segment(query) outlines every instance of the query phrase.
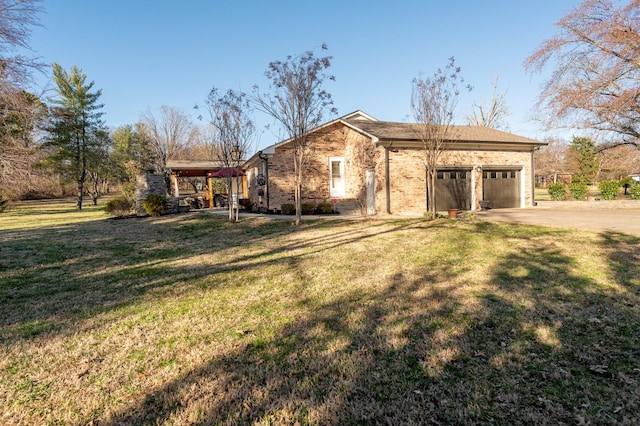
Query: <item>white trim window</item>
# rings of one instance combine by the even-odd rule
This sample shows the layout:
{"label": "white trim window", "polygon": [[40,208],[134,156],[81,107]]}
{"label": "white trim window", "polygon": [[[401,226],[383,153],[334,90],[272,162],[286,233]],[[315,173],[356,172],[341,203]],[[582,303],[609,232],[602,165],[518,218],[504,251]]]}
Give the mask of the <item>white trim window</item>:
{"label": "white trim window", "polygon": [[343,157],[329,157],[329,171],[330,193],[330,197],[345,197],[345,166]]}

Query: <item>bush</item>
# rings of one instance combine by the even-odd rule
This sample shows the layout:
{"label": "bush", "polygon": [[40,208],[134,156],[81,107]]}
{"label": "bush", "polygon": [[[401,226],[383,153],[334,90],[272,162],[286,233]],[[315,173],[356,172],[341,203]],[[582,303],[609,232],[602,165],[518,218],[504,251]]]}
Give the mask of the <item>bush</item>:
{"label": "bush", "polygon": [[143,207],[147,214],[151,216],[159,216],[165,214],[167,211],[167,201],[165,197],[155,194],[151,194],[145,199],[143,203]]}
{"label": "bush", "polygon": [[122,193],[123,197],[127,199],[130,203],[132,205],[136,204],[135,203],[135,198],[136,184],[133,182],[127,182],[122,185]]}
{"label": "bush", "polygon": [[550,195],[552,200],[559,201],[564,200],[566,196],[566,189],[563,183],[557,182],[558,183],[553,183],[549,184],[548,192]]}
{"label": "bush", "polygon": [[588,192],[588,187],[586,183],[582,182],[572,182],[569,187],[569,190],[571,194],[572,199],[580,201],[584,200]]}
{"label": "bush", "polygon": [[294,204],[286,203],[285,203],[281,205],[281,210],[282,214],[288,215],[292,215],[295,214],[295,208]]}
{"label": "bush", "polygon": [[631,185],[629,193],[630,198],[636,200],[640,200],[640,183],[636,183]]}
{"label": "bush", "polygon": [[301,206],[301,213],[304,215],[310,215],[315,213],[316,205],[315,203],[302,203]]}
{"label": "bush", "polygon": [[620,182],[619,181],[621,187],[623,187],[626,185],[632,186],[635,182],[631,177],[628,177],[621,179]]}
{"label": "bush", "polygon": [[104,207],[104,211],[114,216],[119,217],[123,217],[127,216],[132,212],[133,206],[129,200],[124,196],[117,198],[113,199],[107,202]]}
{"label": "bush", "polygon": [[619,192],[620,188],[620,182],[617,180],[606,180],[599,183],[599,189],[601,193],[602,198],[605,200],[611,200],[615,199]]}
{"label": "bush", "polygon": [[316,214],[332,214],[333,212],[333,207],[332,203],[326,202],[321,202],[323,203],[318,203],[316,207]]}

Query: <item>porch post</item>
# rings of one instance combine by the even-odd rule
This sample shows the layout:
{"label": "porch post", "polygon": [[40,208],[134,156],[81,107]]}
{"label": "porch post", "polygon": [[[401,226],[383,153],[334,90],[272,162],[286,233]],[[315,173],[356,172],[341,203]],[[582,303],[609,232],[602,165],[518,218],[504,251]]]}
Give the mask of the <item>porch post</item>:
{"label": "porch post", "polygon": [[214,207],[213,188],[213,178],[209,177],[207,177],[207,182],[208,194],[207,194],[209,201],[209,208],[213,208]]}
{"label": "porch post", "polygon": [[175,197],[179,197],[179,192],[178,179],[176,174],[174,173],[171,174],[172,185],[174,189],[174,195]]}

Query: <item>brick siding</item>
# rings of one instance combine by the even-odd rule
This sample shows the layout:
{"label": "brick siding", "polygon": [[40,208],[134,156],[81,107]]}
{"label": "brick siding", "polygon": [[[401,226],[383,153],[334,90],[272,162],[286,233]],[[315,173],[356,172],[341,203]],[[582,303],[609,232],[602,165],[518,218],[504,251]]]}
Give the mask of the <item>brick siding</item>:
{"label": "brick siding", "polygon": [[[386,214],[387,205],[385,147],[375,147],[369,138],[338,122],[314,132],[310,137],[309,145],[311,150],[303,184],[303,202],[327,202],[331,201],[329,163],[329,157],[343,157],[345,165],[345,200],[353,200],[362,206],[366,206],[366,170],[375,170],[376,208],[377,214]],[[389,180],[390,197],[389,202],[391,214],[420,214],[426,210],[426,177],[422,158],[424,154],[421,148],[400,148],[389,151]],[[531,169],[531,151],[520,152],[489,150],[454,150],[442,152],[441,161],[442,167],[464,167],[472,170],[473,189],[474,193],[472,209],[479,209],[479,202],[482,198],[482,166],[510,166],[520,169],[524,190],[524,203],[528,206],[532,204]],[[283,203],[294,203],[293,164],[291,145],[276,147],[274,155],[269,158],[268,183],[270,198],[269,208],[278,210]],[[255,170],[248,175],[254,182],[250,182],[249,195],[255,207],[262,201],[265,208],[267,203],[257,195],[259,187],[255,184],[255,174],[261,174],[262,170]]]}

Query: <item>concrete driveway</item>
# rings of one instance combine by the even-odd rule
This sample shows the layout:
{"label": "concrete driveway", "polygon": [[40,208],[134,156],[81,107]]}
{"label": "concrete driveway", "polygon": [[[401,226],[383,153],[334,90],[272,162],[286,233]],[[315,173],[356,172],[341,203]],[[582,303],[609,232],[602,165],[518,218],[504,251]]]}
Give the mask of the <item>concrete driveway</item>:
{"label": "concrete driveway", "polygon": [[538,202],[538,206],[530,208],[506,209],[499,209],[473,212],[479,220],[553,226],[598,231],[605,231],[622,233],[640,236],[640,201],[606,201],[586,202]]}

